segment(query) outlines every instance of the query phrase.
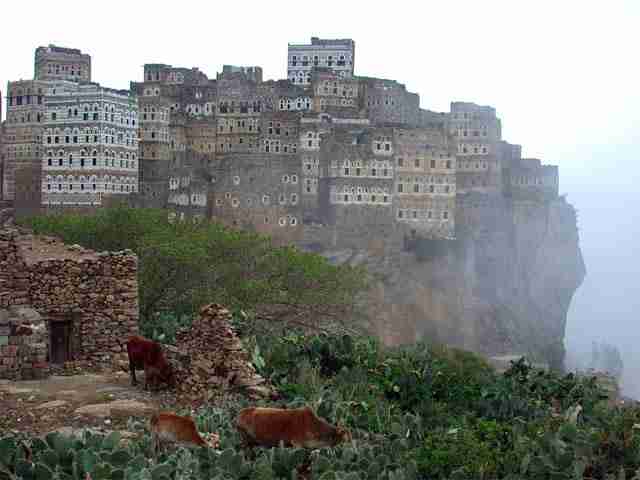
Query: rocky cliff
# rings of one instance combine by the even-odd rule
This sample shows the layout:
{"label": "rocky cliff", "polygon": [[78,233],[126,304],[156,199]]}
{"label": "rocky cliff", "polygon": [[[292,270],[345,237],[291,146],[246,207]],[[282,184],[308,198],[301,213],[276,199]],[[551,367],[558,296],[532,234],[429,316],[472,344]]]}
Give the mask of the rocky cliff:
{"label": "rocky cliff", "polygon": [[374,331],[388,344],[406,343],[422,339],[444,342],[489,355],[516,353],[526,354],[535,360],[559,367],[564,356],[563,342],[568,308],[574,293],[583,280],[586,272],[579,245],[575,211],[563,198],[548,200],[517,200],[506,198],[491,199],[470,196],[458,200],[456,241],[405,239],[402,247],[380,251],[346,248],[325,246],[321,253],[335,263],[365,264],[375,280],[366,302]]}

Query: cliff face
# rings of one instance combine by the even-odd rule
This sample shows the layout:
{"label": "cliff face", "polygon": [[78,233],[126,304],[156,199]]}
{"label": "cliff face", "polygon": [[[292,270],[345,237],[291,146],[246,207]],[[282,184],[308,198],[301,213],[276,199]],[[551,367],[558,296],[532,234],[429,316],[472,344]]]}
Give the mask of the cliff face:
{"label": "cliff face", "polygon": [[460,202],[455,216],[460,219],[456,241],[430,241],[417,239],[406,241],[404,247],[385,251],[327,248],[321,253],[335,263],[365,264],[374,277],[373,287],[366,301],[374,331],[388,344],[409,343],[423,338],[447,343],[490,355],[516,353],[527,354],[534,359],[558,366],[564,356],[563,342],[568,308],[573,295],[585,276],[585,268],[579,246],[575,213],[572,206],[561,198],[544,202],[506,199],[492,200],[468,198]]}

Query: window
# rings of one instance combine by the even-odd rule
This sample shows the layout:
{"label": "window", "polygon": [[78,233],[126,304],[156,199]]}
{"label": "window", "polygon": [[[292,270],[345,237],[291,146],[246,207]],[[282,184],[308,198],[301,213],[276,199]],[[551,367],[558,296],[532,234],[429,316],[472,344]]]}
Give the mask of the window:
{"label": "window", "polygon": [[403,158],[398,158],[397,161],[398,167],[403,167]]}
{"label": "window", "polygon": [[419,159],[415,159],[415,167],[418,168],[420,167],[420,161]]}
{"label": "window", "polygon": [[430,164],[430,168],[436,168],[436,162],[435,160],[431,160]]}
{"label": "window", "polygon": [[291,225],[294,226],[297,224],[297,220],[296,217],[291,217],[290,222]]}
{"label": "window", "polygon": [[291,195],[291,204],[296,205],[298,200],[297,195],[298,194],[294,193],[292,194]]}
{"label": "window", "polygon": [[420,189],[419,188],[419,184],[415,183],[417,184],[414,184],[414,190],[413,188],[414,193],[419,193]]}
{"label": "window", "polygon": [[403,185],[404,184],[400,183],[397,185],[397,189],[398,193],[402,193],[403,191]]}
{"label": "window", "polygon": [[448,211],[444,211],[443,214],[442,218],[446,220],[448,219]]}
{"label": "window", "polygon": [[286,225],[286,221],[285,217],[280,217],[279,220],[279,224],[280,226],[284,226]]}
{"label": "window", "polygon": [[262,203],[265,205],[268,205],[270,203],[270,199],[268,195],[263,195],[262,199]]}

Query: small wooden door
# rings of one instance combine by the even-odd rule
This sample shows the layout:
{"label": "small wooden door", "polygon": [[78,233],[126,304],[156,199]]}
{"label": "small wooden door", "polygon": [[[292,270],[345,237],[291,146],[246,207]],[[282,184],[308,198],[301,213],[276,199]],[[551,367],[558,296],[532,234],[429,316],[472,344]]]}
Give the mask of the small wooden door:
{"label": "small wooden door", "polygon": [[62,321],[54,321],[50,323],[51,347],[50,358],[51,363],[58,364],[62,364],[70,359],[70,322]]}

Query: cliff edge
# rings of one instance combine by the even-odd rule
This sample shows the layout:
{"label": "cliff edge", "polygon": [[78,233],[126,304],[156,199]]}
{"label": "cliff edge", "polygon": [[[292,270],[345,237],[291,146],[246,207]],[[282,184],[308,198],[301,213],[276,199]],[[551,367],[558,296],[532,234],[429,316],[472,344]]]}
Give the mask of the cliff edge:
{"label": "cliff edge", "polygon": [[459,199],[456,215],[459,220],[455,240],[431,240],[419,238],[406,238],[402,247],[381,251],[327,248],[320,252],[333,262],[366,265],[375,280],[364,304],[370,315],[372,330],[390,345],[414,342],[421,339],[443,342],[488,355],[525,354],[534,360],[560,367],[564,356],[563,343],[568,309],[574,293],[583,280],[586,272],[579,244],[575,210],[563,197],[541,200],[529,200],[469,195]]}

